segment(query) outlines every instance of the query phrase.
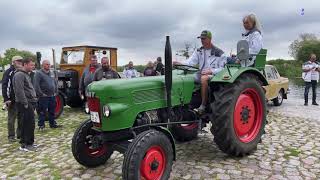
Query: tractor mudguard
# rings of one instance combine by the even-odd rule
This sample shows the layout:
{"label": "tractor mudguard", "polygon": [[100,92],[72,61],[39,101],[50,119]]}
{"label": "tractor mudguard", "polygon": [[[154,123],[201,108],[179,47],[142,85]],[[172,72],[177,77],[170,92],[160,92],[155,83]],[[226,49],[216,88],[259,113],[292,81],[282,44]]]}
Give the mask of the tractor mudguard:
{"label": "tractor mudguard", "polygon": [[261,82],[264,83],[261,85],[265,86],[269,84],[268,83],[264,75],[260,71],[255,68],[251,67],[241,67],[238,65],[226,65],[226,67],[220,72],[214,76],[211,80],[211,82],[219,82],[234,83],[238,77],[245,73],[248,74],[252,74],[258,77]]}
{"label": "tractor mudguard", "polygon": [[151,128],[155,129],[163,133],[169,138],[172,145],[173,153],[173,159],[175,162],[176,158],[176,153],[175,142],[173,136],[169,130],[168,129],[161,126],[152,126]]}

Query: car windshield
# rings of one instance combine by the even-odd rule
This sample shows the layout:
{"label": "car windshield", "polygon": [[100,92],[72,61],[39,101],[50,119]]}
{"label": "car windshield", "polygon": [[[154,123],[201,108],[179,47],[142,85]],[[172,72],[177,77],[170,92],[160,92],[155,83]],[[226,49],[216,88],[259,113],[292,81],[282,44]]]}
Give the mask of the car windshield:
{"label": "car windshield", "polygon": [[72,51],[63,51],[63,59],[66,64],[83,64],[84,56],[84,50],[74,50]]}

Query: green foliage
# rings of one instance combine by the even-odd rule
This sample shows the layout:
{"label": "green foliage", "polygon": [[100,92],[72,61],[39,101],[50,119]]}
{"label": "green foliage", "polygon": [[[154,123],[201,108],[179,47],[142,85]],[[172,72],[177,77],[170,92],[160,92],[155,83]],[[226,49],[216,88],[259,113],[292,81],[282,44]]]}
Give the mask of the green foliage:
{"label": "green foliage", "polygon": [[34,60],[36,59],[36,55],[31,52],[23,50],[19,50],[15,48],[10,48],[5,51],[4,56],[0,62],[0,65],[3,67],[8,64],[11,64],[11,61],[12,57],[18,55],[23,57],[24,58],[30,57],[31,58]]}
{"label": "green foliage", "polygon": [[309,60],[310,56],[312,53],[316,54],[317,58],[319,58],[320,56],[320,41],[318,40],[316,41],[308,41],[304,42],[300,48],[297,53],[297,60],[301,62],[302,63],[308,60]]}
{"label": "green foliage", "polygon": [[296,60],[291,60],[278,59],[274,60],[266,61],[268,62],[266,63],[272,65],[276,67],[278,71],[281,76],[290,78],[290,79],[294,78],[301,77],[302,68],[302,64],[301,62]]}
{"label": "green foliage", "polygon": [[315,42],[319,41],[315,34],[308,33],[304,33],[299,35],[298,39],[294,40],[289,46],[289,53],[293,58],[298,59],[298,57],[297,57],[299,49],[301,49],[301,48],[305,43],[310,42]]}

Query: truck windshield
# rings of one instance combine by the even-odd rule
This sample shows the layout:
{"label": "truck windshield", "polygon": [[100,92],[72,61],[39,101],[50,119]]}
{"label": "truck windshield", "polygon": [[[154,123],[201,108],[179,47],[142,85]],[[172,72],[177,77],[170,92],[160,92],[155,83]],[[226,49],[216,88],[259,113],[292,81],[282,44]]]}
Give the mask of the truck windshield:
{"label": "truck windshield", "polygon": [[63,59],[66,64],[83,64],[84,56],[84,50],[79,50],[77,51],[63,51]]}

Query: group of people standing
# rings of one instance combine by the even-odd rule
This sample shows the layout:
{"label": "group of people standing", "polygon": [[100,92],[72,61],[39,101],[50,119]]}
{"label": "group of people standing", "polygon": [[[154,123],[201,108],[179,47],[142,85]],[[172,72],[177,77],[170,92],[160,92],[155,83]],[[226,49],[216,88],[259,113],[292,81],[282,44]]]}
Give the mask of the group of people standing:
{"label": "group of people standing", "polygon": [[[58,126],[54,118],[55,100],[54,98],[57,91],[56,81],[50,74],[50,63],[47,59],[42,62],[42,69],[33,74],[33,70],[35,69],[35,64],[31,58],[23,58],[20,56],[14,56],[12,59],[12,64],[9,69],[6,70],[3,76],[2,83],[2,92],[5,106],[8,111],[8,138],[9,142],[15,142],[17,137],[21,145],[19,149],[23,151],[36,151],[37,146],[34,142],[35,118],[34,110],[35,112],[36,108],[39,114],[38,125],[40,130],[44,130],[44,121],[48,116],[50,127],[53,128],[57,128],[62,126]],[[14,128],[17,121],[17,129]],[[32,73],[34,78],[31,77]]]}

